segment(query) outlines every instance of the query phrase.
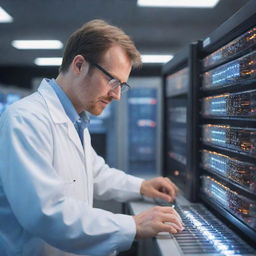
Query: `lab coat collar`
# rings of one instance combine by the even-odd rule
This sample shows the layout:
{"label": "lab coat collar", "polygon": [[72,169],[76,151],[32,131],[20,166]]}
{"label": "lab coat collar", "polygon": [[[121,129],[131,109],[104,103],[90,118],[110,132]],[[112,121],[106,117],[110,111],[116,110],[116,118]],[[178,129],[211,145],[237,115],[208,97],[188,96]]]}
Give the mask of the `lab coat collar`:
{"label": "lab coat collar", "polygon": [[66,114],[64,109],[59,99],[54,90],[51,86],[47,81],[46,79],[43,79],[37,91],[41,94],[45,101],[47,105],[49,112],[54,123],[59,124],[66,124],[68,128],[68,134],[71,139],[80,152],[84,155],[84,150],[78,134],[73,124]]}
{"label": "lab coat collar", "polygon": [[55,123],[67,123],[69,119],[68,118],[62,105],[58,98],[58,97],[51,86],[47,81],[46,79],[43,79],[38,89],[39,92],[43,97],[46,102],[49,111],[52,119]]}

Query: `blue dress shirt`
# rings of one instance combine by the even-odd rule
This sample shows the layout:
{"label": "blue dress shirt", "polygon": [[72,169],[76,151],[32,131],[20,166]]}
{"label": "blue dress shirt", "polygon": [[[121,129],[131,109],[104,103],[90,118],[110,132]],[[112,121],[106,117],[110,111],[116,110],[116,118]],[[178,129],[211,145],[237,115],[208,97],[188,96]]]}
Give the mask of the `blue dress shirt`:
{"label": "blue dress shirt", "polygon": [[83,135],[84,129],[88,127],[89,123],[89,119],[87,114],[85,113],[87,112],[83,112],[79,114],[78,114],[72,103],[66,94],[62,89],[57,83],[55,79],[47,79],[47,82],[51,85],[59,99],[67,115],[71,121],[74,125],[77,131],[80,138],[82,145],[83,143]]}

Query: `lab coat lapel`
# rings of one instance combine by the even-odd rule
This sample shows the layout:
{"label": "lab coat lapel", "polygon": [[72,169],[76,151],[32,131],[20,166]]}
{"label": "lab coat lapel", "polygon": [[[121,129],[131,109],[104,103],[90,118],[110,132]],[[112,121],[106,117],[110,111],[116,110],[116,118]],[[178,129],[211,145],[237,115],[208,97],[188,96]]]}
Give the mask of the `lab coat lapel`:
{"label": "lab coat lapel", "polygon": [[43,79],[40,85],[38,90],[45,100],[48,107],[48,109],[53,120],[55,124],[60,125],[64,125],[67,129],[67,133],[69,137],[72,141],[78,150],[81,155],[82,158],[84,158],[84,151],[78,134],[73,124],[66,114],[64,109],[58,97],[55,93],[53,89],[49,84],[46,79]]}
{"label": "lab coat lapel", "polygon": [[84,129],[83,139],[84,151],[85,162],[86,166],[87,174],[87,185],[89,198],[88,198],[90,206],[91,205],[93,205],[93,181],[92,164],[91,144],[91,138],[88,129]]}
{"label": "lab coat lapel", "polygon": [[73,142],[79,151],[83,158],[84,158],[84,151],[83,146],[80,139],[78,134],[72,122],[70,122],[72,121],[68,122],[68,134],[70,138]]}

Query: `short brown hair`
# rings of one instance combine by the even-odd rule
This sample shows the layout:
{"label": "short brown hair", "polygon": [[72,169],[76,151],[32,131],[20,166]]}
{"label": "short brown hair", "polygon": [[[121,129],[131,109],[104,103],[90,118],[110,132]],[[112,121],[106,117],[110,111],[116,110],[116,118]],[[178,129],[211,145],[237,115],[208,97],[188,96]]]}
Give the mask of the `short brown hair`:
{"label": "short brown hair", "polygon": [[90,62],[99,63],[104,53],[112,46],[116,44],[120,46],[124,49],[131,61],[133,67],[141,66],[141,57],[133,42],[127,34],[125,34],[123,30],[115,26],[113,26],[102,20],[96,19],[84,24],[84,25],[72,34],[68,40],[65,48],[62,63],[59,70],[61,72],[65,72],[67,71],[75,56],[80,54],[84,56]]}

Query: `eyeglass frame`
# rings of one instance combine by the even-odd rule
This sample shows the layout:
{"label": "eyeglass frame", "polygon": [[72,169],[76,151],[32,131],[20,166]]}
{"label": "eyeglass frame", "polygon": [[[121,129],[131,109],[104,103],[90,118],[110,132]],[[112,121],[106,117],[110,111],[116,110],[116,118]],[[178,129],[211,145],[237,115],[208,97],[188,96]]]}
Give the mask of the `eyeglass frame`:
{"label": "eyeglass frame", "polygon": [[90,65],[91,64],[97,68],[99,70],[109,77],[111,80],[109,80],[109,84],[113,79],[114,80],[118,82],[118,85],[116,87],[110,88],[113,90],[117,88],[119,85],[121,88],[121,93],[123,93],[127,91],[131,88],[129,84],[125,82],[121,82],[120,80],[116,78],[103,68],[103,67],[96,63],[90,61]]}

